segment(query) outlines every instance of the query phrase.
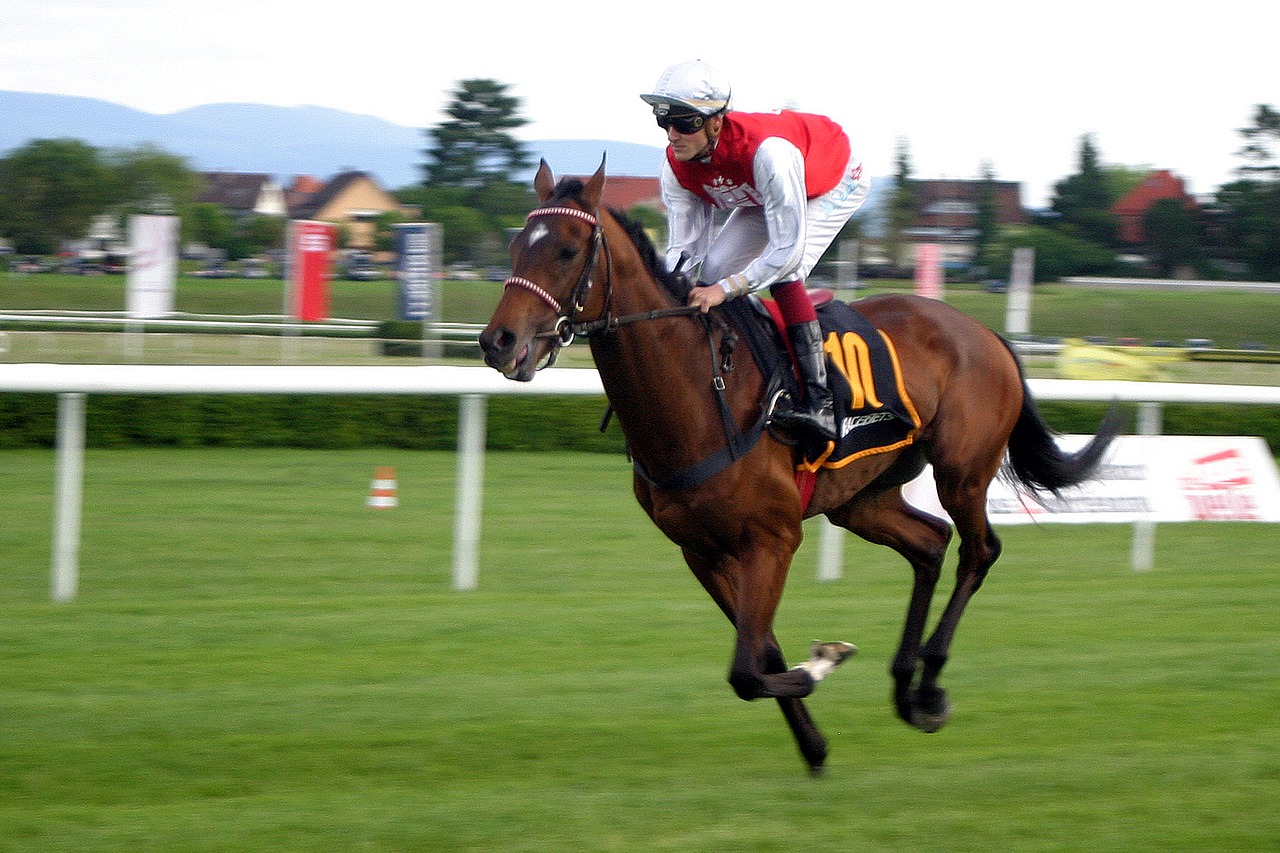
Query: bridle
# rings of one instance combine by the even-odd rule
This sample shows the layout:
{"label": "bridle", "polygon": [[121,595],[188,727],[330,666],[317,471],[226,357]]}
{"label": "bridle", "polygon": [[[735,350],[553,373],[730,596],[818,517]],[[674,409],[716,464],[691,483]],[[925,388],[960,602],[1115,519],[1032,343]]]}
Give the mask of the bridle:
{"label": "bridle", "polygon": [[[768,421],[769,409],[763,407],[755,424],[744,433],[739,427],[726,397],[726,384],[722,374],[733,370],[732,355],[737,336],[722,319],[703,314],[697,306],[684,305],[619,316],[612,315],[613,267],[612,256],[598,216],[580,208],[565,206],[536,208],[528,214],[526,221],[543,216],[567,216],[589,223],[592,229],[589,249],[582,272],[570,294],[567,309],[543,287],[525,277],[513,274],[504,283],[504,288],[517,287],[534,295],[554,311],[557,318],[554,329],[533,335],[538,339],[554,339],[548,359],[538,370],[553,366],[562,347],[571,343],[577,335],[609,334],[623,325],[662,318],[698,315],[703,322],[711,357],[712,389],[726,437],[726,445],[695,464],[660,481],[655,481],[636,457],[631,460],[636,474],[657,488],[668,489],[688,488],[701,482],[727,467],[750,451],[763,433]],[[604,251],[605,287],[600,315],[595,320],[578,320],[592,288],[595,269],[602,246]],[[715,345],[713,329],[717,326],[723,330],[719,353]],[[612,411],[611,404],[600,427],[603,432]],[[776,401],[777,395],[771,392],[765,395]]]}
{"label": "bridle", "polygon": [[[555,312],[557,319],[553,330],[534,334],[534,338],[555,338],[547,360],[539,369],[554,365],[561,348],[572,343],[576,336],[588,337],[593,334],[614,332],[621,326],[640,321],[670,317],[691,315],[700,311],[695,305],[653,310],[632,315],[614,316],[611,311],[613,284],[613,266],[611,253],[599,219],[596,215],[580,208],[565,206],[553,206],[534,209],[526,216],[526,221],[543,216],[567,216],[587,222],[592,228],[588,252],[580,277],[570,293],[568,307],[564,306],[544,288],[524,276],[512,275],[504,283],[504,288],[517,287],[526,290],[540,299]],[[604,296],[600,315],[595,320],[578,320],[594,284],[594,275],[601,248],[604,252],[605,264]]]}
{"label": "bridle", "polygon": [[537,296],[556,313],[557,319],[552,331],[537,333],[534,338],[554,338],[555,342],[546,363],[540,369],[553,365],[561,348],[570,344],[578,334],[588,335],[591,330],[577,319],[584,307],[594,283],[594,272],[602,246],[605,252],[605,302],[601,317],[608,316],[612,292],[612,260],[598,216],[587,211],[573,207],[556,206],[533,209],[526,217],[526,221],[543,216],[567,216],[587,222],[592,228],[587,256],[580,276],[570,294],[567,309],[544,288],[525,277],[512,275],[504,283],[504,288],[519,287]]}

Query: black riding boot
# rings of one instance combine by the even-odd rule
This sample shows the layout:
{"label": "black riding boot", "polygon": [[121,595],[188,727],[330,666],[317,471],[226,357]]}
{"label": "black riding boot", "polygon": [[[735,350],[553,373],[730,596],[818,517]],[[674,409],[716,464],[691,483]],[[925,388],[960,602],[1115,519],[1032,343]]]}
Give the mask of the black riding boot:
{"label": "black riding boot", "polygon": [[826,381],[825,355],[819,322],[815,320],[788,326],[787,332],[795,352],[804,386],[804,404],[794,400],[791,409],[775,412],[773,422],[782,428],[803,431],[829,441],[836,441],[837,435],[832,396]]}

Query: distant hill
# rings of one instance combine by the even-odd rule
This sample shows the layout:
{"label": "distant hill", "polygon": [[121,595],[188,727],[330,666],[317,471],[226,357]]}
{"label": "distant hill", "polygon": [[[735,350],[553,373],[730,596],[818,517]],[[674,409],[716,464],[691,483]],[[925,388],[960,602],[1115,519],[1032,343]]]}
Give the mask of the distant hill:
{"label": "distant hill", "polygon": [[[378,118],[315,106],[284,107],[239,103],[209,104],[162,116],[91,98],[0,90],[0,157],[35,139],[71,137],[99,147],[130,147],[148,142],[170,153],[185,157],[196,170],[270,173],[284,183],[297,174],[326,179],[339,172],[354,169],[370,172],[386,187],[393,190],[420,181],[425,139],[422,128],[405,127]],[[588,138],[584,140],[526,140],[534,162],[544,157],[558,175],[593,173],[607,151],[609,174],[646,177],[657,176],[662,159],[661,147]]]}

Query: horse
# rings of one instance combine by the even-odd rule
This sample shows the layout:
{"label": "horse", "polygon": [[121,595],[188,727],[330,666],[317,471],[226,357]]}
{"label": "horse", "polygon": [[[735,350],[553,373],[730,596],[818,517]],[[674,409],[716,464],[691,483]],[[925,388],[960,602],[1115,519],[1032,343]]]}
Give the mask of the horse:
{"label": "horse", "polygon": [[[511,244],[512,274],[479,341],[485,363],[512,380],[528,381],[577,335],[586,336],[612,412],[620,425],[635,470],[633,494],[655,525],[679,548],[689,568],[737,631],[727,680],[740,699],[775,698],[811,773],[823,772],[828,745],[802,700],[856,649],[844,642],[814,643],[808,660],[789,668],[772,626],[790,564],[802,538],[802,520],[819,514],[874,544],[890,547],[909,562],[914,579],[898,650],[890,663],[894,708],[903,721],[924,732],[937,732],[950,718],[952,705],[939,680],[961,617],[1002,550],[986,514],[987,487],[1002,469],[1032,492],[1054,492],[1092,477],[1117,431],[1114,406],[1087,445],[1073,453],[1063,452],[1037,409],[1016,354],[998,334],[941,301],[904,294],[876,295],[851,303],[891,340],[901,364],[902,382],[920,418],[909,442],[894,450],[867,455],[839,468],[819,468],[807,503],[800,497],[795,440],[768,428],[744,440],[768,403],[769,381],[750,352],[734,352],[731,366],[721,354],[738,330],[717,308],[707,316],[685,305],[689,280],[668,270],[636,222],[600,204],[606,179],[604,160],[592,177],[556,179],[543,159],[533,181],[539,202]],[[924,639],[931,604],[952,535],[952,525],[905,502],[901,487],[920,473],[931,462],[940,502],[960,538],[955,586],[930,636]]]}

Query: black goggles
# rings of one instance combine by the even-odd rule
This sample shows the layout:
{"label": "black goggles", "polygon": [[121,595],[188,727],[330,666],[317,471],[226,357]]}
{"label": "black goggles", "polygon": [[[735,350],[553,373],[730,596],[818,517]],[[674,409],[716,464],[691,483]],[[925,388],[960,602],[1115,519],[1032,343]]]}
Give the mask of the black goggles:
{"label": "black goggles", "polygon": [[668,114],[655,116],[658,126],[664,130],[674,127],[677,132],[685,135],[694,133],[703,127],[707,117],[690,113],[676,115]]}

